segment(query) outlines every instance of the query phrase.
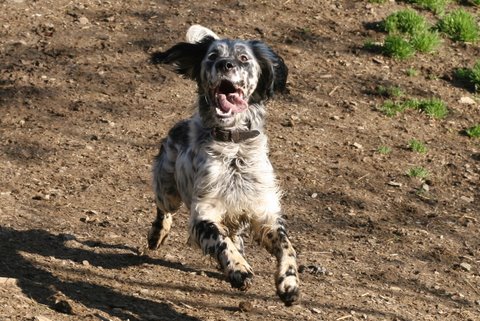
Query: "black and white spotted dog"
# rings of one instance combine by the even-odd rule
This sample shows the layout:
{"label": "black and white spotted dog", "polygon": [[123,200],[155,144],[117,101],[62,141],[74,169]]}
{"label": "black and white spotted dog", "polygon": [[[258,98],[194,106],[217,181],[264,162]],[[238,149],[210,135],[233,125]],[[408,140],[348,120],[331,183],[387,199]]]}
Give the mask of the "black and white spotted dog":
{"label": "black and white spotted dog", "polygon": [[247,228],[255,240],[266,248],[277,260],[277,270],[275,274],[276,292],[287,306],[293,303],[299,298],[299,283],[295,251],[288,238],[283,221],[275,175],[268,157],[267,138],[263,129],[266,111],[264,104],[275,92],[285,90],[287,69],[282,58],[262,42],[222,39],[205,27],[194,25],[187,31],[187,42],[177,44],[165,52],[153,53],[152,60],[156,63],[174,64],[176,72],[198,82],[198,109],[191,119],[181,121],[174,126],[162,143],[160,151],[155,160],[153,170],[157,209],[157,215],[148,234],[148,247],[155,250],[163,243],[169,232],[172,222],[172,215],[184,202],[190,211],[190,242],[199,246],[203,251],[216,259],[233,287],[245,290],[250,286],[253,276],[252,268],[244,258],[242,233]]}

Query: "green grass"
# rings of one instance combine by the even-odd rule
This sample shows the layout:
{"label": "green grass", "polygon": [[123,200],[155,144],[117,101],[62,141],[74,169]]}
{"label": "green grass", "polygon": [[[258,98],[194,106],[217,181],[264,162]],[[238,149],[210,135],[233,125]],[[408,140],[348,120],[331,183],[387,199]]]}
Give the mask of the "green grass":
{"label": "green grass", "polygon": [[419,110],[431,117],[440,119],[445,117],[448,113],[448,109],[446,105],[442,100],[435,98],[428,99],[424,99],[420,100],[416,99],[410,99],[403,101],[394,101],[388,100],[383,103],[379,108],[384,114],[390,117],[396,116],[397,114],[409,109]]}
{"label": "green grass", "polygon": [[412,167],[407,173],[408,176],[411,177],[415,178],[424,179],[428,177],[429,175],[428,171],[425,168],[421,167]]}
{"label": "green grass", "polygon": [[409,141],[409,148],[413,151],[419,153],[425,153],[427,152],[427,148],[424,143],[415,139],[413,139]]}
{"label": "green grass", "polygon": [[391,148],[387,146],[380,146],[377,148],[377,152],[383,155],[386,155],[390,153],[391,152]]}
{"label": "green grass", "polygon": [[392,34],[404,33],[406,34],[413,35],[417,33],[422,32],[428,29],[427,23],[425,19],[422,15],[418,14],[417,11],[410,9],[401,10],[391,14],[385,19],[384,24],[384,29],[387,33]]}
{"label": "green grass", "polygon": [[398,98],[404,96],[404,92],[401,88],[394,86],[385,86],[379,85],[375,90],[376,94],[382,96],[389,98]]}
{"label": "green grass", "polygon": [[456,77],[462,81],[466,82],[469,85],[473,87],[474,91],[480,91],[480,60],[478,60],[473,67],[474,68],[462,68],[455,71],[455,77]]}
{"label": "green grass", "polygon": [[420,52],[425,53],[430,53],[432,52],[440,45],[441,41],[439,34],[437,32],[423,31],[425,32],[418,33],[412,36],[410,43],[411,43],[414,48]]}
{"label": "green grass", "polygon": [[430,98],[432,99],[423,100],[419,102],[418,108],[428,115],[434,118],[439,118],[437,119],[444,118],[448,113],[448,109],[446,105],[442,100],[434,98]]}
{"label": "green grass", "polygon": [[414,68],[411,67],[406,70],[406,72],[407,76],[412,77],[414,77],[419,75],[419,71]]}
{"label": "green grass", "polygon": [[406,2],[418,5],[420,7],[431,11],[437,14],[442,14],[445,10],[446,5],[450,3],[452,1],[450,0],[408,0],[404,2]]}
{"label": "green grass", "polygon": [[386,37],[385,42],[383,48],[384,53],[388,56],[402,60],[412,57],[415,53],[415,48],[411,45],[409,41],[398,35],[390,35]]}
{"label": "green grass", "polygon": [[474,126],[467,129],[466,132],[467,135],[472,138],[480,138],[480,124],[478,124]]}
{"label": "green grass", "polygon": [[432,32],[430,27],[425,18],[416,11],[412,9],[408,9],[395,12],[389,15],[382,23],[383,28],[388,34],[384,42],[382,50],[385,55],[401,60],[409,58],[414,55],[416,51],[427,53],[433,52],[440,44],[440,38],[437,32]]}
{"label": "green grass", "polygon": [[439,30],[443,32],[448,35],[451,39],[455,41],[466,42],[476,42],[479,38],[479,28],[477,24],[476,19],[473,15],[467,12],[462,9],[458,9],[449,13],[443,17],[443,19],[439,21],[437,26]]}

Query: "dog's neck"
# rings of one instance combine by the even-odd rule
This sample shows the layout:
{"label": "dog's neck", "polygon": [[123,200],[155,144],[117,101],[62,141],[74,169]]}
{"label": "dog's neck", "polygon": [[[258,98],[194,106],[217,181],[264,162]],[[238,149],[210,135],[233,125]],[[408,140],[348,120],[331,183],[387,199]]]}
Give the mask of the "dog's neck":
{"label": "dog's neck", "polygon": [[257,130],[241,130],[237,129],[235,130],[231,130],[215,127],[211,131],[211,135],[214,140],[221,142],[227,142],[240,143],[253,138],[257,137],[261,132]]}

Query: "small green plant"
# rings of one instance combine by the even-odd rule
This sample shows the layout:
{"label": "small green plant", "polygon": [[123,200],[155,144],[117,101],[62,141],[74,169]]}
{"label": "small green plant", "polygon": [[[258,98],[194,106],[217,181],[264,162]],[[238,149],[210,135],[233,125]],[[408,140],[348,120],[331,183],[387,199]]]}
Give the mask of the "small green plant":
{"label": "small green plant", "polygon": [[472,138],[480,138],[480,124],[478,124],[474,126],[467,129],[466,132],[467,135]]}
{"label": "small green plant", "polygon": [[478,60],[474,66],[473,68],[462,68],[455,71],[455,77],[456,77],[462,81],[466,82],[468,85],[473,87],[474,91],[480,91],[480,60]]}
{"label": "small green plant", "polygon": [[416,178],[423,179],[427,178],[429,174],[427,170],[425,168],[421,167],[412,167],[407,173],[408,176],[411,177]]}
{"label": "small green plant", "polygon": [[437,14],[443,13],[445,10],[446,5],[452,1],[450,0],[407,0],[406,2],[412,3],[417,5],[422,8],[429,10]]}
{"label": "small green plant", "polygon": [[406,70],[406,72],[407,76],[412,77],[418,76],[419,75],[419,71],[411,67]]}
{"label": "small green plant", "polygon": [[478,40],[480,31],[476,21],[476,18],[471,14],[467,12],[462,9],[458,9],[449,13],[443,17],[443,19],[438,22],[438,29],[448,35],[451,39],[455,41],[468,42],[475,42]]}
{"label": "small green plant", "polygon": [[401,36],[397,35],[390,35],[386,37],[383,49],[385,54],[391,57],[401,59],[406,59],[414,55],[415,51],[414,47],[410,43],[410,42],[405,39]]}
{"label": "small green plant", "polygon": [[377,148],[377,152],[383,155],[386,155],[390,153],[391,152],[391,148],[387,146],[380,146]]}
{"label": "small green plant", "polygon": [[432,117],[437,118],[441,118],[445,117],[448,113],[448,109],[446,105],[441,99],[434,98],[420,100],[416,99],[410,99],[403,101],[394,101],[388,100],[383,103],[379,108],[383,113],[390,117],[395,116],[399,113],[409,109],[420,110],[426,114]]}
{"label": "small green plant", "polygon": [[439,34],[436,32],[425,31],[416,34],[411,37],[411,43],[414,48],[420,52],[425,53],[430,53],[434,51],[439,45],[441,41],[440,38]]}
{"label": "small green plant", "polygon": [[381,85],[377,87],[375,91],[377,95],[383,96],[389,98],[395,98],[402,97],[404,94],[403,90],[401,88],[394,86],[383,86]]}
{"label": "small green plant", "polygon": [[409,9],[398,11],[390,15],[385,19],[384,24],[384,28],[387,33],[392,34],[404,33],[406,34],[413,35],[424,31],[428,29],[426,21],[424,17],[419,14],[414,10]]}
{"label": "small green plant", "polygon": [[432,117],[440,119],[440,118],[444,118],[448,113],[448,109],[446,105],[442,100],[436,98],[432,98],[430,99],[422,100],[418,105],[418,109],[422,110],[423,112]]}
{"label": "small green plant", "polygon": [[427,152],[427,148],[424,143],[415,139],[413,139],[409,141],[409,148],[413,151],[419,153],[425,153]]}

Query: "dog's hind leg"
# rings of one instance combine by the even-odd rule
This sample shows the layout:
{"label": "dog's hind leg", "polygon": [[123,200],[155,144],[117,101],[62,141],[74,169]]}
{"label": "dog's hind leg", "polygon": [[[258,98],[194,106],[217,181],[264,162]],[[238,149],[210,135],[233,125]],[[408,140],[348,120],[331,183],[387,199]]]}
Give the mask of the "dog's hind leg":
{"label": "dog's hind leg", "polygon": [[155,195],[157,207],[157,212],[156,217],[152,224],[147,237],[148,243],[148,248],[152,250],[156,249],[165,242],[172,224],[172,213],[178,210],[181,204],[181,198],[177,190],[174,172],[176,153],[176,151],[169,146],[168,141],[162,145],[159,155],[156,157],[153,170]]}

